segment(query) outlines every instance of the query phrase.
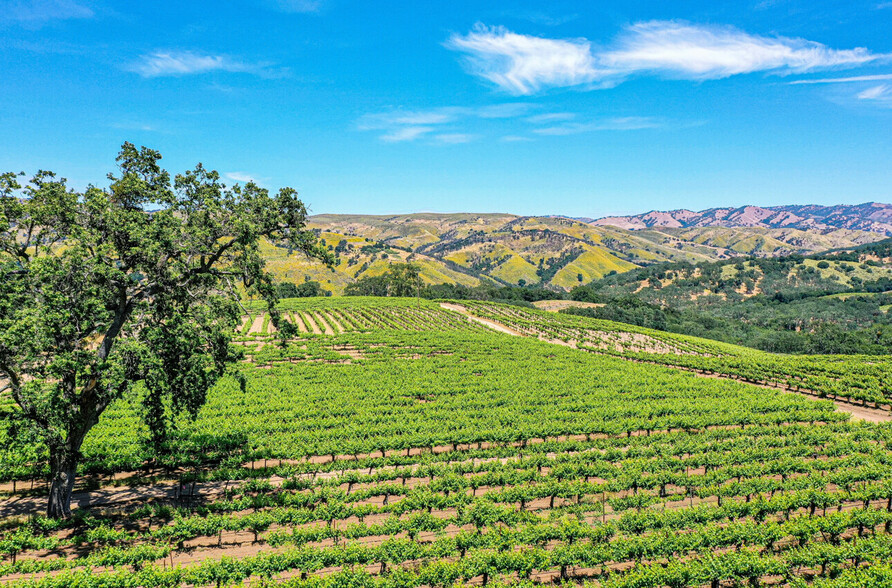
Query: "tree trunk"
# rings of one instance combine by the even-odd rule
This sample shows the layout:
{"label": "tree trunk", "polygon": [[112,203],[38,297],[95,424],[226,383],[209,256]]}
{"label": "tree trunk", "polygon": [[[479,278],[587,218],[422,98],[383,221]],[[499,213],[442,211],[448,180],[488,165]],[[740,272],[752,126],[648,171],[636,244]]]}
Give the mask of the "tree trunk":
{"label": "tree trunk", "polygon": [[70,503],[75,480],[80,443],[67,442],[61,447],[50,447],[50,457],[51,483],[48,500],[47,515],[50,519],[70,518],[71,514]]}

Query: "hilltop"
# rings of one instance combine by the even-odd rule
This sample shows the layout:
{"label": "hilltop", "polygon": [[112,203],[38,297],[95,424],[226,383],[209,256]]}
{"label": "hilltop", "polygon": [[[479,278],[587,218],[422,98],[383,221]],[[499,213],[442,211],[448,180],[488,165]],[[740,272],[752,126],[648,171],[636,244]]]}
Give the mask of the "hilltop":
{"label": "hilltop", "polygon": [[640,267],[669,262],[701,263],[747,256],[767,257],[813,253],[830,249],[851,247],[883,239],[883,234],[858,229],[838,228],[828,230],[754,227],[660,228],[632,230],[563,217],[462,213],[451,214],[421,213],[402,215],[346,215],[324,214],[311,216],[309,225],[338,257],[333,271],[288,254],[269,243],[264,252],[272,271],[283,281],[314,280],[336,295],[358,279],[380,275],[394,262],[411,262],[420,266],[422,278],[427,284],[494,285],[534,285],[565,291],[615,273],[623,273]]}
{"label": "hilltop", "polygon": [[673,228],[712,227],[757,227],[775,229],[795,229],[811,231],[831,231],[835,229],[866,231],[892,236],[892,205],[871,202],[858,205],[837,205],[831,206],[809,205],[793,205],[769,207],[752,206],[717,208],[696,212],[685,209],[666,211],[652,211],[638,215],[579,220],[600,226],[611,226],[633,230],[656,227]]}

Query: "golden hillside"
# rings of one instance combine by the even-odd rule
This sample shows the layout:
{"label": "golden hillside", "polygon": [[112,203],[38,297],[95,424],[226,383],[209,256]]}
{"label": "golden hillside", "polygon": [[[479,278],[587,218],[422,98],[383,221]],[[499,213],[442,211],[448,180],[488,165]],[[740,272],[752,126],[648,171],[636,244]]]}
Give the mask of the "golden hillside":
{"label": "golden hillside", "polygon": [[659,229],[629,230],[608,226],[599,226],[563,217],[531,217],[502,214],[457,213],[453,214],[419,213],[406,215],[342,215],[326,214],[310,217],[309,225],[337,256],[337,265],[330,270],[317,263],[312,263],[271,244],[266,244],[264,251],[272,271],[280,280],[298,282],[309,279],[319,281],[325,289],[339,295],[347,285],[358,279],[383,273],[391,263],[410,262],[418,264],[426,284],[455,283],[472,286],[485,282],[506,285],[539,285],[566,290],[613,273],[622,273],[641,266],[670,261],[698,262],[720,260],[745,255],[768,257],[793,253],[811,253],[835,247],[847,247],[881,239],[883,235],[843,229],[825,232],[781,229],[708,227],[689,229]]}

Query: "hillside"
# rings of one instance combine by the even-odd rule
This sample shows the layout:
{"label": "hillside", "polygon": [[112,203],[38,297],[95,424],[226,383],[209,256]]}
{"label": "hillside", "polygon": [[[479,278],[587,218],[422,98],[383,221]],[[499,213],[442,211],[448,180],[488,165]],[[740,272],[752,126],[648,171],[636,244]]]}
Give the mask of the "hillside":
{"label": "hillside", "polygon": [[571,297],[605,306],[575,312],[683,333],[695,334],[773,351],[837,353],[888,353],[892,343],[892,318],[888,311],[892,302],[892,260],[889,249],[891,239],[853,249],[812,256],[790,256],[771,259],[754,258],[694,264],[659,264],[609,277],[573,291]]}
{"label": "hillside", "polygon": [[706,227],[756,227],[778,229],[795,229],[824,232],[842,229],[872,232],[892,237],[892,205],[872,202],[858,205],[821,206],[817,205],[793,205],[769,207],[749,206],[734,208],[714,208],[696,212],[684,209],[667,211],[652,211],[638,215],[581,220],[600,226],[612,226],[633,230],[656,227],[677,228]]}
{"label": "hillside", "polygon": [[310,226],[338,257],[334,270],[306,261],[271,245],[263,249],[272,270],[280,280],[300,282],[309,279],[320,282],[325,289],[339,295],[347,285],[361,278],[379,275],[393,262],[412,262],[419,265],[426,284],[446,283],[473,286],[485,283],[500,285],[538,285],[564,291],[614,273],[623,273],[642,266],[666,262],[700,263],[748,255],[767,257],[796,253],[800,254],[858,245],[883,238],[880,234],[846,229],[819,232],[790,229],[715,228],[704,230],[651,229],[634,231],[608,226],[598,226],[564,217],[527,217],[504,214],[444,214],[421,213],[395,216],[354,215],[317,215],[310,218]]}

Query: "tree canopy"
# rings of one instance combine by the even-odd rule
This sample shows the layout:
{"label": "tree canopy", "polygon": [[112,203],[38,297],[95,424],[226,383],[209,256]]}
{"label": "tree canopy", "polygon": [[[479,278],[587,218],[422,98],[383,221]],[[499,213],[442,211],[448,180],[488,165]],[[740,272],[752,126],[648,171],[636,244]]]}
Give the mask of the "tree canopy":
{"label": "tree canopy", "polygon": [[385,296],[408,297],[419,295],[423,283],[421,278],[420,269],[417,265],[409,263],[393,263],[384,274],[364,278],[347,286],[345,290],[345,295],[352,296]]}
{"label": "tree canopy", "polygon": [[46,442],[50,456],[51,484],[48,514],[56,518],[70,515],[70,498],[82,443],[105,409],[139,381],[145,382],[145,416],[156,438],[163,434],[172,412],[196,413],[210,388],[240,354],[230,342],[241,313],[237,305],[241,293],[258,296],[268,304],[272,321],[284,338],[294,330],[275,310],[276,290],[258,249],[262,237],[331,264],[331,256],[305,228],[306,209],[293,188],[281,188],[275,195],[254,184],[225,186],[217,173],[200,165],[173,178],[159,166],[160,152],[125,142],[117,158],[118,170],[108,176],[108,188],[89,186],[82,193],[69,188],[65,179],[41,170],[23,185],[15,173],[0,174],[0,391],[10,394],[17,406],[17,417],[33,425]]}

